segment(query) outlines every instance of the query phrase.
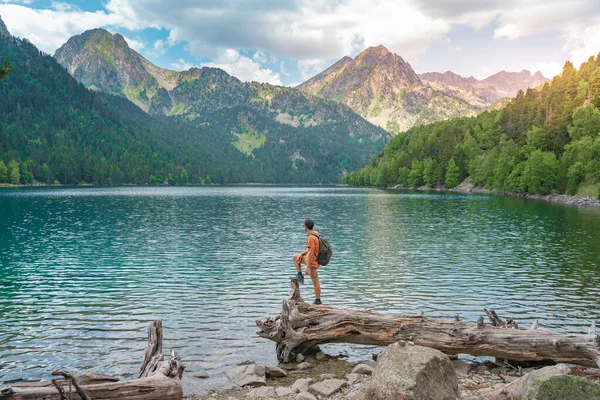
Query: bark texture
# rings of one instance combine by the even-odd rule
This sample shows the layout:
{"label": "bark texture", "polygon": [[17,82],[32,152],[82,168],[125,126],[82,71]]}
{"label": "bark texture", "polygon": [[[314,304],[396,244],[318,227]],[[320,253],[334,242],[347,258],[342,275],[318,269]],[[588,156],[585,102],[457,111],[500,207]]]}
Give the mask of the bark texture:
{"label": "bark texture", "polygon": [[109,399],[130,400],[179,400],[184,396],[180,380],[185,368],[173,350],[168,360],[164,360],[162,352],[162,320],[156,320],[150,325],[148,335],[148,343],[144,361],[141,366],[138,379],[120,382],[117,378],[93,373],[88,373],[75,377],[64,371],[56,371],[52,374],[65,377],[47,382],[16,384],[9,387],[0,387],[0,400],[89,400]]}
{"label": "bark texture", "polygon": [[[551,360],[557,363],[569,363],[593,367],[600,367],[600,337],[595,334],[553,334],[539,329],[522,329],[512,320],[504,322],[492,311],[488,312],[495,326],[485,325],[481,319],[478,323],[470,323],[457,319],[450,321],[438,320],[423,316],[397,316],[377,314],[369,311],[338,309],[326,306],[309,304],[289,299],[283,301],[281,314],[256,323],[260,329],[259,336],[275,341],[278,360],[282,362],[290,362],[292,353],[301,353],[318,344],[338,342],[379,345],[385,346],[403,340],[419,345],[437,349],[447,354],[466,354],[492,356],[503,359],[518,360]],[[291,295],[299,298],[299,289],[292,287]]]}

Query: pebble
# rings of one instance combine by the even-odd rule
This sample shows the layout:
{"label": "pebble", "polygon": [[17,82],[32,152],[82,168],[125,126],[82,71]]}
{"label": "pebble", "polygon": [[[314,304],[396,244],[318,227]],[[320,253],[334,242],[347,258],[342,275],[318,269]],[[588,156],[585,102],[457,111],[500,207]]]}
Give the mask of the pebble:
{"label": "pebble", "polygon": [[307,370],[311,368],[311,364],[308,362],[301,362],[301,363],[297,365],[297,369],[301,371]]}

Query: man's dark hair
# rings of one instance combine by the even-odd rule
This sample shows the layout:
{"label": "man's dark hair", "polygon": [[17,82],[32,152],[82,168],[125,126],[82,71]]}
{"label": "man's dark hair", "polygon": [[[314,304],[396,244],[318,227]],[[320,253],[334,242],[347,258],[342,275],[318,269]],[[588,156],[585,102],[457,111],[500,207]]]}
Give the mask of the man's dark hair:
{"label": "man's dark hair", "polygon": [[314,222],[310,219],[306,219],[304,223],[304,224],[308,229],[312,230],[314,226]]}

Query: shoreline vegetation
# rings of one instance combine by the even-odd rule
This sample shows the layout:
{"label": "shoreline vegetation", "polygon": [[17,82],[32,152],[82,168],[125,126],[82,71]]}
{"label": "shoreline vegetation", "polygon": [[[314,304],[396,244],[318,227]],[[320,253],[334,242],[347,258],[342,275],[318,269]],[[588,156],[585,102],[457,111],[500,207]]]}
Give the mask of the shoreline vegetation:
{"label": "shoreline vegetation", "polygon": [[366,166],[345,176],[342,182],[353,186],[431,188],[437,187],[451,189],[468,179],[477,188],[484,188],[490,192],[571,203],[571,198],[561,195],[600,199],[600,56],[588,58],[578,70],[569,62],[565,63],[562,73],[538,88],[521,91],[503,109],[484,112],[473,118],[460,118],[414,127],[393,137],[387,147]]}
{"label": "shoreline vegetation", "polygon": [[[468,180],[464,180],[459,186],[449,189],[438,187],[429,187],[425,186],[417,187],[407,187],[400,185],[389,186],[381,189],[392,190],[411,190],[427,192],[428,191],[468,194],[489,194],[526,199],[540,200],[555,203],[591,208],[596,208],[600,207],[600,200],[594,198],[589,196],[579,195],[553,194],[545,194],[541,195],[531,194],[522,194],[505,192],[498,190],[478,187]],[[134,184],[128,185],[124,184],[120,185],[105,185],[101,186],[85,183],[74,185],[52,184],[37,183],[16,185],[4,183],[0,183],[0,188],[52,187],[98,187],[102,188],[111,187],[196,187],[219,186],[295,186],[301,187],[324,186],[357,187],[352,185],[320,185],[310,184],[306,185],[296,184],[289,184],[247,183],[221,185],[219,184],[205,184],[167,185],[163,184],[159,185],[140,185]],[[366,188],[374,188],[370,186],[359,186]]]}
{"label": "shoreline vegetation", "polygon": [[425,192],[429,191],[468,194],[488,194],[526,199],[538,200],[561,204],[593,208],[600,207],[600,200],[589,196],[579,195],[553,194],[525,194],[505,192],[499,190],[482,188],[475,185],[467,179],[459,185],[453,188],[449,189],[437,187],[434,188],[425,186],[415,188],[405,187],[401,185],[396,185],[384,188],[388,190],[412,190]]}

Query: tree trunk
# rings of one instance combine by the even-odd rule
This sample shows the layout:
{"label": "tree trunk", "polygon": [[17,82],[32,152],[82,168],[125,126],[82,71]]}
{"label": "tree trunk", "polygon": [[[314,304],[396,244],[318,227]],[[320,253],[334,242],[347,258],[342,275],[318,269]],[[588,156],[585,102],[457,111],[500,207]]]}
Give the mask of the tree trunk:
{"label": "tree trunk", "polygon": [[[275,341],[278,360],[282,362],[289,362],[291,353],[301,353],[318,344],[339,342],[378,345],[387,345],[402,340],[437,349],[449,354],[466,354],[492,356],[503,359],[520,360],[551,360],[558,363],[570,363],[593,367],[600,367],[600,337],[594,333],[588,335],[578,334],[552,334],[543,330],[518,328],[514,321],[503,322],[493,313],[488,313],[498,318],[492,322],[506,327],[485,326],[481,318],[477,324],[456,320],[450,321],[436,320],[423,316],[400,316],[382,315],[367,311],[338,309],[284,299],[280,315],[256,322],[260,329],[259,336]],[[299,289],[292,286],[291,296],[299,297]]]}
{"label": "tree trunk", "polygon": [[[88,373],[75,377],[62,371],[55,371],[55,375],[59,374],[73,380],[71,391],[67,379],[55,379],[54,382],[60,386],[69,399],[80,400],[87,395],[91,399],[148,400],[180,400],[183,396],[181,378],[185,367],[181,364],[180,359],[173,351],[169,360],[165,362],[162,353],[162,320],[157,320],[150,325],[148,335],[149,339],[144,361],[141,366],[138,379],[120,382],[115,378],[108,376]],[[7,387],[0,387],[0,400],[61,400],[61,395],[52,382],[18,384]]]}

